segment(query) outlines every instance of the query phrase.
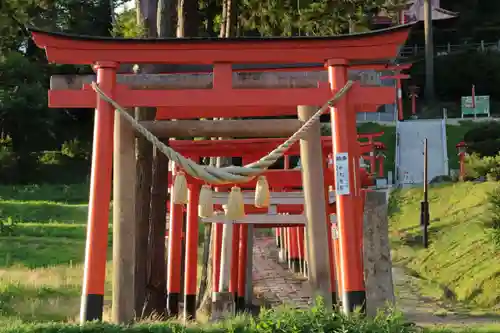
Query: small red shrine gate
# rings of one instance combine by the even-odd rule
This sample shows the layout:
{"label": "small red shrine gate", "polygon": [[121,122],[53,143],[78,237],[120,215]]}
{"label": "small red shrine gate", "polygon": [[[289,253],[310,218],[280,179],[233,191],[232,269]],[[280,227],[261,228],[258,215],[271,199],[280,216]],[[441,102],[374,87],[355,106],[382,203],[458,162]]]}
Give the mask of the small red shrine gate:
{"label": "small red shrine gate", "polygon": [[[128,39],[79,36],[30,29],[37,46],[45,49],[48,61],[63,64],[92,64],[97,72],[97,82],[101,90],[123,107],[157,107],[174,119],[185,118],[250,117],[259,115],[274,116],[295,112],[297,106],[321,105],[346,84],[348,68],[376,68],[396,57],[410,30],[410,24],[393,28],[360,34],[332,37],[307,37],[247,39],[243,38],[213,39],[198,38],[160,39]],[[135,182],[135,173],[129,169],[134,162],[133,135],[120,117],[115,118],[113,107],[101,98],[87,85],[81,90],[49,90],[49,106],[57,108],[96,108],[87,240],[81,314],[81,321],[102,319],[109,209],[113,150],[115,154],[114,225],[129,226],[118,235],[114,235],[114,281],[133,281],[134,272],[118,254],[123,254],[133,258],[134,237],[125,233],[130,232],[134,214],[132,186]],[[374,110],[373,106],[391,103],[396,99],[394,89],[390,87],[368,88],[355,84],[346,95],[331,108],[333,150],[337,172],[341,164],[345,171],[337,173],[336,201],[339,230],[340,274],[343,282],[341,291],[344,309],[349,312],[359,306],[363,307],[366,299],[355,222],[361,202],[359,162],[359,149],[356,138],[355,111]],[[175,64],[198,64],[213,65],[213,84],[207,89],[148,90],[130,89],[128,85],[117,84],[117,66],[125,63],[140,64],[166,63]],[[273,64],[324,63],[329,72],[329,85],[320,84],[314,88],[269,88],[237,89],[233,87],[232,64]],[[115,321],[129,320],[131,314],[117,308],[128,303],[131,291],[117,288],[113,296],[113,316]],[[322,292],[328,284],[329,264],[322,262],[311,268],[311,282],[315,290]],[[309,223],[309,227],[318,244],[325,244],[326,223]],[[308,218],[314,220],[325,215],[311,201],[306,205]],[[323,249],[312,241],[308,250],[311,256],[321,258]],[[307,174],[306,196],[310,195],[307,186],[316,186],[314,176]]]}

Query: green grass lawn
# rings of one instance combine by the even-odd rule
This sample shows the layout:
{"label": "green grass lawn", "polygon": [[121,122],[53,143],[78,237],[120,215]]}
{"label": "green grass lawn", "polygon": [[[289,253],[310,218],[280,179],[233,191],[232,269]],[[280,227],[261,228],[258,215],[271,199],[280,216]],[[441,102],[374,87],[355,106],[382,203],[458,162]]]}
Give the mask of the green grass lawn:
{"label": "green grass lawn", "polygon": [[422,193],[422,189],[411,189],[393,193],[391,200],[391,213],[390,230],[393,249],[393,260],[408,269],[411,274],[420,278],[422,293],[426,296],[451,304],[455,310],[486,312],[500,312],[500,251],[496,249],[491,241],[487,226],[488,214],[487,194],[498,183],[457,183],[430,187],[429,194],[431,219],[429,232],[430,246],[425,250],[421,245],[421,231],[419,225],[419,209]]}
{"label": "green grass lawn", "polygon": [[[65,186],[52,186],[7,187],[0,187],[0,218],[4,221],[13,221],[15,225],[11,233],[0,235],[0,318],[17,318],[24,321],[39,320],[72,320],[77,317],[79,310],[79,301],[82,278],[85,243],[85,225],[87,218],[87,200],[88,186],[83,185]],[[108,291],[111,286],[108,281]]]}
{"label": "green grass lawn", "polygon": [[[87,215],[88,185],[59,186],[55,185],[43,185],[41,186],[0,186],[0,219],[9,224],[13,222],[14,226],[0,234],[0,320],[43,321],[72,321],[78,318],[83,272]],[[111,293],[111,254],[112,236],[111,231],[108,236],[108,257],[105,303],[105,317],[109,312]],[[200,235],[204,233],[200,224]],[[202,250],[200,247],[199,258]]]}

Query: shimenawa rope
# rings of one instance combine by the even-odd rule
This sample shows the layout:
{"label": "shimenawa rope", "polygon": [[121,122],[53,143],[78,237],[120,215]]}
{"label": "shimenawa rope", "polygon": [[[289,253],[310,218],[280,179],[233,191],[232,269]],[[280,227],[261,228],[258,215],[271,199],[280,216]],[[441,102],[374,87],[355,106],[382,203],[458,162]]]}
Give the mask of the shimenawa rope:
{"label": "shimenawa rope", "polygon": [[338,91],[333,98],[329,100],[298,130],[289,138],[283,143],[258,161],[249,164],[242,167],[236,166],[231,166],[220,168],[209,166],[202,166],[190,159],[186,158],[162,142],[143,126],[133,117],[121,107],[118,103],[108,96],[101,90],[96,82],[92,82],[93,89],[99,94],[100,98],[111,104],[120,114],[124,118],[129,122],[134,129],[140,133],[159,150],[191,176],[213,185],[218,185],[234,183],[244,183],[249,181],[264,172],[270,166],[276,162],[286,151],[290,147],[301,138],[329,107],[334,106],[337,101],[345,95],[355,82],[353,81],[348,81],[345,86]]}

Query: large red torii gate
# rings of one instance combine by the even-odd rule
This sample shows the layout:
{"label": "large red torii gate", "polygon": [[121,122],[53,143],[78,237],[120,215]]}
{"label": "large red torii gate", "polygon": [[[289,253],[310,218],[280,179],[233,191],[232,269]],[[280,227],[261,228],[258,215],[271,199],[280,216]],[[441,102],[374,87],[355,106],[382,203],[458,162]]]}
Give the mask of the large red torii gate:
{"label": "large red torii gate", "polygon": [[[91,37],[49,32],[29,28],[36,45],[45,49],[48,61],[63,64],[92,64],[97,72],[97,83],[102,91],[124,107],[158,107],[172,114],[171,118],[178,119],[189,113],[190,118],[242,117],[283,115],[283,109],[294,108],[299,105],[321,105],[345,85],[348,79],[347,69],[356,67],[375,68],[395,57],[408,36],[410,24],[389,29],[359,34],[331,37],[255,38],[228,38],[130,39]],[[127,131],[119,117],[114,133],[114,110],[112,106],[101,98],[88,85],[79,90],[49,90],[49,106],[59,108],[96,108],[87,240],[81,315],[82,321],[102,318],[109,208],[114,134],[116,134],[114,168],[116,175],[114,214],[115,224],[127,225],[133,224],[134,208],[129,201],[135,174],[126,169],[133,156],[132,141],[126,138]],[[396,98],[393,87],[366,88],[356,84],[331,110],[333,147],[336,165],[345,167],[346,172],[337,174],[337,178],[343,178],[344,184],[336,188],[339,235],[340,266],[343,283],[342,297],[345,310],[351,311],[358,306],[364,306],[366,296],[364,290],[359,249],[353,224],[360,201],[358,152],[355,123],[355,111],[372,110],[373,106],[391,103]],[[127,63],[146,64],[156,63],[213,65],[213,85],[208,89],[150,90],[130,89],[128,85],[117,84],[117,66]],[[329,84],[320,84],[314,88],[271,88],[233,89],[232,64],[249,64],[306,63],[325,63],[329,74]],[[113,273],[115,279],[133,279],[133,272],[122,263],[118,263]],[[313,287],[321,289],[322,278],[328,270],[328,265],[311,266],[311,271],[325,269],[325,272],[317,271],[312,279]],[[131,291],[116,289],[112,306],[123,304]],[[117,237],[114,246],[117,251],[130,251],[130,239]],[[313,256],[321,256],[322,249],[313,244],[309,253]],[[118,310],[113,312],[116,321],[123,321],[127,315]],[[319,228],[313,235],[326,235]]]}

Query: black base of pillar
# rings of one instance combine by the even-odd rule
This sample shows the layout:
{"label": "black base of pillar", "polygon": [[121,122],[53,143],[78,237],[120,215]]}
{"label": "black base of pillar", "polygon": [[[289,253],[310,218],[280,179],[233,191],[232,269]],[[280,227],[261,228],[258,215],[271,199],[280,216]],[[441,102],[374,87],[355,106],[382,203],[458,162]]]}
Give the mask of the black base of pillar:
{"label": "black base of pillar", "polygon": [[168,293],[167,302],[167,313],[169,317],[177,317],[179,314],[179,302],[180,294],[178,293]]}
{"label": "black base of pillar", "polygon": [[236,312],[244,312],[246,311],[245,298],[243,297],[236,297],[235,304],[235,308]]}
{"label": "black base of pillar", "polygon": [[184,318],[187,320],[195,320],[196,318],[196,295],[185,295],[184,300]]}
{"label": "black base of pillar", "polygon": [[279,237],[278,237],[276,241],[276,243],[279,250],[281,247],[281,241]]}
{"label": "black base of pillar", "polygon": [[291,268],[294,273],[300,273],[301,271],[301,260],[296,258],[292,258],[291,261]]}
{"label": "black base of pillar", "polygon": [[331,294],[332,298],[332,305],[335,310],[338,307],[339,303],[338,297],[336,292],[332,292]]}
{"label": "black base of pillar", "polygon": [[366,292],[364,291],[345,291],[343,297],[343,305],[349,312],[353,312],[356,310],[354,309],[359,309],[361,313],[366,313]]}
{"label": "black base of pillar", "polygon": [[96,294],[89,294],[84,297],[86,297],[84,313],[84,321],[102,321],[103,315],[103,310],[104,296]]}

